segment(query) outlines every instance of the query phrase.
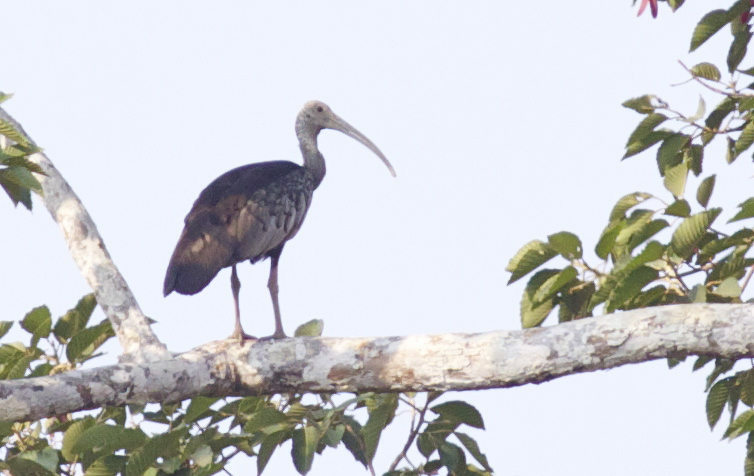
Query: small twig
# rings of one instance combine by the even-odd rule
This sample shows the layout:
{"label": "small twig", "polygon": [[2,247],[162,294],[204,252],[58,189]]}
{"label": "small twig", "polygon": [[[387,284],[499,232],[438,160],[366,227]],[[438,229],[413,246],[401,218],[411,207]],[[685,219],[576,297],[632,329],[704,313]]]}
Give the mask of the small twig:
{"label": "small twig", "polygon": [[238,449],[233,450],[230,454],[226,456],[224,455],[222,456],[220,461],[218,462],[223,465],[223,469],[227,474],[232,476],[232,474],[225,469],[224,465],[232,458],[242,451]]}
{"label": "small twig", "polygon": [[677,277],[684,277],[705,271],[701,268],[693,268],[689,271],[677,274]]}
{"label": "small twig", "polygon": [[741,287],[741,292],[743,295],[743,292],[749,283],[752,277],[752,274],[754,274],[754,265],[751,265],[748,270],[743,283]]}
{"label": "small twig", "polygon": [[731,95],[738,96],[743,96],[735,89],[731,92],[725,91],[712,86],[704,81],[699,77],[692,72],[683,62],[679,60],[679,64],[691,75],[693,80],[697,82],[706,88],[716,93],[727,96]]}
{"label": "small twig", "polygon": [[408,462],[407,453],[416,437],[417,437],[420,429],[424,422],[426,412],[429,407],[429,397],[428,396],[425,404],[419,412],[419,417],[415,427],[412,419],[412,428],[408,439],[401,452],[394,460],[390,466],[388,472],[394,471],[402,459],[406,458]]}

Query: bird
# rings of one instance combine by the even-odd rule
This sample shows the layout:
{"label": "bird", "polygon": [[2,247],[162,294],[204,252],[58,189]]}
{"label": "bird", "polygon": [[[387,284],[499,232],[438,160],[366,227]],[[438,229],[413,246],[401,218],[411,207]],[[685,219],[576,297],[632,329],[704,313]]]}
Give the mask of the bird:
{"label": "bird", "polygon": [[193,295],[204,289],[223,268],[231,267],[231,287],[235,311],[235,327],[230,337],[242,340],[256,338],[245,333],[240,320],[239,292],[241,286],[236,267],[240,263],[248,260],[251,264],[270,258],[268,286],[275,318],[275,329],[273,334],[262,339],[278,339],[286,337],[283,327],[278,299],[278,263],[285,244],[298,233],[310,206],[314,190],[321,184],[326,172],[324,157],[317,147],[317,137],[324,128],[339,131],[360,142],[380,158],[394,178],[396,173],[390,162],[374,143],[320,101],[308,101],[296,116],[295,129],[303,159],[303,166],[289,161],[272,161],[252,163],[235,168],[219,176],[201,192],[184,220],[184,226],[167,268],[163,289],[164,297],[174,291],[186,295]]}

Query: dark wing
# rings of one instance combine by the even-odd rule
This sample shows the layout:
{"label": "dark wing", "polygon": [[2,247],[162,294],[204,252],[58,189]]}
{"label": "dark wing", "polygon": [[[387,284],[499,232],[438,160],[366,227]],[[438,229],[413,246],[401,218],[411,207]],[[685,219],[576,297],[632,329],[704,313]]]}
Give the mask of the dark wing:
{"label": "dark wing", "polygon": [[182,294],[194,294],[202,290],[223,267],[229,266],[245,258],[237,256],[238,248],[244,237],[239,235],[239,221],[247,222],[254,205],[249,203],[252,196],[264,195],[263,189],[283,179],[289,174],[301,169],[300,165],[284,161],[273,161],[246,165],[227,172],[216,179],[202,191],[185,219],[185,226],[171,258],[165,277],[163,292],[167,295],[174,290]]}

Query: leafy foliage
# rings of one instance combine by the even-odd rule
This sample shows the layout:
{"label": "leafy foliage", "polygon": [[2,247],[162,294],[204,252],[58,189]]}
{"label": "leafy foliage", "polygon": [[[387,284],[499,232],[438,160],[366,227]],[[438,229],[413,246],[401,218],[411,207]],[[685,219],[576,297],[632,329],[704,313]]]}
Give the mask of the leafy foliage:
{"label": "leafy foliage", "polygon": [[[30,156],[40,150],[37,146],[32,143],[29,139],[10,122],[0,118],[0,184],[15,205],[21,202],[28,210],[32,209],[31,192],[42,194],[42,187],[34,174],[44,174],[38,165],[29,160]],[[0,103],[11,96],[0,93]]]}
{"label": "leafy foliage", "polygon": [[[407,442],[407,449],[418,438],[427,439],[432,451],[427,454],[425,463],[413,467],[403,451],[389,470],[389,474],[414,475],[429,474],[444,466],[450,474],[491,474],[491,468],[472,436],[454,430],[464,425],[483,430],[482,417],[476,409],[465,402],[453,401],[437,404],[430,409],[439,416],[430,422],[423,419],[428,408],[441,394],[428,395],[424,410],[417,409],[414,395],[370,393],[356,395],[293,395],[269,397],[217,398],[198,396],[180,403],[163,402],[145,406],[105,407],[92,412],[59,415],[36,422],[0,422],[0,469],[15,475],[83,474],[90,475],[208,475],[222,472],[233,458],[245,456],[255,458],[258,472],[262,473],[274,452],[290,441],[292,463],[298,473],[305,474],[311,469],[316,456],[328,448],[345,447],[359,464],[371,469],[383,431],[392,421],[401,404],[413,409],[412,429]],[[39,306],[28,312],[20,322],[20,328],[29,335],[29,344],[12,342],[0,344],[0,378],[8,379],[50,375],[76,368],[101,354],[97,350],[114,335],[108,320],[89,324],[96,302],[93,295],[86,295],[54,322],[47,306]],[[322,333],[323,321],[314,320],[300,326],[295,335],[314,336]],[[0,337],[7,335],[14,322],[1,321]],[[452,428],[446,432],[437,433],[437,428]],[[457,444],[446,441],[452,434]],[[466,463],[467,458],[479,464]]]}
{"label": "leafy foliage", "polygon": [[[726,178],[721,174],[701,176],[708,146],[718,137],[725,142],[726,162],[731,163],[754,146],[754,83],[740,88],[738,81],[746,76],[754,76],[754,68],[739,70],[752,37],[750,25],[752,4],[749,0],[737,0],[729,8],[711,11],[699,21],[691,36],[691,51],[695,50],[728,25],[732,36],[726,60],[730,78],[723,79],[720,69],[713,62],[703,62],[686,69],[692,82],[718,94],[721,100],[707,115],[703,99],[693,115],[684,115],[655,95],[646,95],[627,100],[622,105],[643,116],[629,136],[623,158],[634,157],[658,145],[654,154],[659,177],[668,195],[634,192],[617,200],[595,245],[594,258],[580,253],[563,253],[552,244],[536,241],[525,245],[510,262],[511,282],[530,274],[521,299],[522,327],[540,326],[550,315],[556,314],[560,322],[616,311],[676,303],[740,303],[754,270],[754,231],[749,220],[754,217],[754,199],[746,189],[737,210],[709,206],[716,185]],[[731,416],[723,436],[730,439],[748,434],[745,473],[754,476],[754,369],[734,371],[734,362],[700,356],[692,368],[696,371],[712,361],[714,365],[707,380],[706,416],[711,429],[718,424],[726,408]],[[519,259],[533,243],[541,243],[551,250],[548,260]],[[570,242],[581,244],[582,240],[571,232],[560,232],[550,236],[568,236]],[[688,196],[690,183],[699,176],[694,202]],[[683,359],[668,359],[671,367]],[[559,265],[549,259],[559,255]],[[541,269],[546,260],[549,268]]]}

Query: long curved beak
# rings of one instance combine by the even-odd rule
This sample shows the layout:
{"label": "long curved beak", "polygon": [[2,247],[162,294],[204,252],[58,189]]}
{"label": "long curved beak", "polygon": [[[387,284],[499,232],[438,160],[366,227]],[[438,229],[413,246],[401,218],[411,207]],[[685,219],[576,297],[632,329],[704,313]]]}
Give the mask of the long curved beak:
{"label": "long curved beak", "polygon": [[363,144],[379,157],[386,166],[393,177],[396,177],[396,172],[391,164],[385,156],[375,144],[360,132],[340,117],[334,114],[333,113],[325,127],[330,129],[337,130],[347,135]]}

